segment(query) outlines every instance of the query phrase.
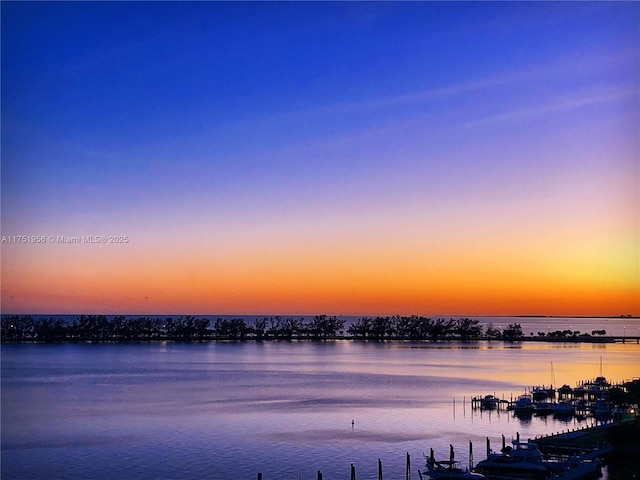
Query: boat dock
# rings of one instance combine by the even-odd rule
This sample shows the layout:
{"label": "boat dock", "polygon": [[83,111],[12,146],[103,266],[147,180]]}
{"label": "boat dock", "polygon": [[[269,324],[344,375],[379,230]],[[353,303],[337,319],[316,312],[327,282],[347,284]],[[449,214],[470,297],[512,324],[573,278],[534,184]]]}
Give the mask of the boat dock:
{"label": "boat dock", "polygon": [[[552,414],[556,417],[567,418],[574,416],[579,420],[590,418],[597,423],[615,418],[620,419],[630,415],[635,415],[634,407],[624,400],[631,388],[636,388],[640,383],[640,379],[627,380],[615,383],[609,383],[602,375],[594,379],[580,382],[573,388],[566,384],[556,388],[553,384],[546,386],[537,386],[526,388],[524,393],[515,397],[511,394],[509,399],[499,398],[495,394],[483,395],[478,395],[471,398],[471,404],[472,410],[507,410],[511,411],[520,418],[529,418],[533,415],[544,416]],[[467,398],[463,397],[463,407]]]}
{"label": "boat dock", "polygon": [[[602,457],[614,451],[609,439],[610,430],[622,426],[640,429],[640,421],[633,419],[628,421],[602,423],[595,426],[572,429],[553,434],[532,438],[525,442],[521,442],[519,432],[513,442],[515,449],[532,449],[541,453],[548,468],[553,469],[553,465],[566,465],[562,469],[556,472],[554,478],[558,480],[582,480],[586,478],[594,478],[594,474],[598,474],[600,470]],[[436,478],[476,478],[478,465],[473,466],[473,445],[469,441],[469,467],[465,469],[461,468],[456,468],[453,447],[450,445],[450,455],[448,460],[435,462],[432,450],[430,457],[434,462],[444,465],[444,476]],[[405,480],[412,480],[411,456],[407,451],[406,456]],[[435,473],[429,473],[418,468],[417,475],[420,480],[432,479]],[[499,454],[492,452],[489,437],[486,441],[486,459],[494,458]],[[378,459],[378,480],[384,480],[382,460]],[[351,463],[350,468],[350,480],[357,480],[355,464]],[[505,452],[506,440],[503,434],[502,439],[501,451]],[[316,480],[323,480],[322,472],[318,470]],[[263,480],[262,473],[257,473],[257,480]],[[460,473],[459,477],[453,476],[453,472]],[[509,450],[513,456],[513,451]]]}
{"label": "boat dock", "polygon": [[612,451],[612,445],[608,442],[607,435],[610,428],[615,425],[619,425],[619,423],[610,422],[601,424],[596,426],[573,429],[554,434],[534,438],[529,440],[538,444],[541,451],[545,453],[559,453],[569,455],[579,455],[583,458],[589,459],[599,457]]}

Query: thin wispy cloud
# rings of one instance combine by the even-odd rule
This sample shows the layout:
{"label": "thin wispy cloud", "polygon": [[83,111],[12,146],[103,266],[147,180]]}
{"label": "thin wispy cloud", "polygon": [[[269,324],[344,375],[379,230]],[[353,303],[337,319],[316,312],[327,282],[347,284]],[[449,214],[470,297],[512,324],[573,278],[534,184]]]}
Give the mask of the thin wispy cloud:
{"label": "thin wispy cloud", "polygon": [[263,118],[267,122],[294,120],[302,118],[355,114],[366,114],[372,111],[386,108],[401,107],[408,105],[454,97],[527,81],[546,82],[554,78],[587,76],[605,69],[614,69],[638,61],[638,51],[621,51],[616,55],[579,55],[557,58],[547,62],[526,65],[467,80],[410,92],[344,101],[318,107],[286,112]]}
{"label": "thin wispy cloud", "polygon": [[[633,49],[610,54],[600,53],[566,53],[546,62],[526,63],[489,74],[423,89],[376,96],[372,95],[360,98],[346,97],[338,102],[313,104],[297,109],[284,107],[280,112],[268,111],[258,112],[196,132],[188,132],[183,138],[182,145],[198,145],[198,151],[217,151],[221,146],[230,145],[227,150],[238,153],[244,150],[244,144],[237,145],[233,139],[250,137],[254,146],[259,147],[263,153],[281,155],[307,151],[317,145],[330,145],[363,137],[368,138],[381,132],[397,131],[399,125],[420,122],[437,114],[440,123],[448,116],[456,116],[461,107],[475,105],[478,96],[512,89],[527,91],[536,86],[550,84],[556,81],[566,85],[580,78],[588,78],[602,71],[616,71],[638,62],[638,52]],[[554,102],[553,108],[560,109],[594,100],[591,95],[577,100]],[[444,111],[436,102],[462,101]],[[505,111],[489,115],[485,112],[485,120],[509,114]],[[348,124],[348,128],[337,128],[336,119]],[[470,118],[466,111],[462,113],[466,121]],[[407,110],[418,106],[420,110]],[[538,110],[543,107],[535,107],[530,110]],[[434,109],[429,108],[433,103]]]}
{"label": "thin wispy cloud", "polygon": [[534,107],[523,108],[503,112],[476,119],[466,123],[466,127],[500,122],[520,120],[568,111],[597,104],[616,101],[636,96],[640,93],[638,89],[630,88],[622,88],[620,89],[596,95],[589,95],[576,98],[555,101]]}
{"label": "thin wispy cloud", "polygon": [[[225,126],[229,128],[243,130],[250,126],[255,131],[271,131],[270,141],[287,131],[287,125],[333,125],[337,118],[352,117],[348,130],[336,129],[301,137],[295,140],[286,135],[286,144],[267,149],[277,157],[294,156],[321,148],[350,144],[359,141],[367,142],[382,135],[394,135],[403,130],[403,124],[408,129],[414,128],[416,124],[443,125],[455,118],[454,124],[466,126],[519,119],[575,109],[587,105],[611,101],[636,95],[637,89],[626,87],[611,89],[594,94],[593,91],[576,96],[575,92],[567,90],[568,97],[556,97],[553,101],[540,98],[529,99],[526,106],[522,106],[524,99],[517,97],[516,101],[520,106],[507,111],[497,112],[485,110],[472,120],[465,106],[475,105],[479,94],[491,94],[509,90],[524,91],[532,87],[560,81],[568,84],[578,78],[588,78],[603,70],[616,70],[638,61],[638,51],[621,51],[614,55],[565,55],[546,62],[524,65],[490,75],[428,89],[395,95],[372,97],[342,102],[245,120],[240,124]],[[449,100],[463,100],[444,112],[440,107],[434,110],[422,109],[390,118],[374,115],[384,111],[392,112],[416,105],[422,105]]]}

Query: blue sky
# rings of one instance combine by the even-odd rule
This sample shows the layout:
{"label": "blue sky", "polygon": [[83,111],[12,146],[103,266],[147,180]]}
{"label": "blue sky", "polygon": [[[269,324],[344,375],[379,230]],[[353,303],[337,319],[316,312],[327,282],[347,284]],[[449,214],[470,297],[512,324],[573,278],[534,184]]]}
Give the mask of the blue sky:
{"label": "blue sky", "polygon": [[[270,246],[264,256],[276,259],[319,237],[331,238],[329,247],[315,246],[284,262],[300,266],[291,277],[300,283],[328,263],[337,273],[359,238],[369,255],[348,268],[382,261],[383,272],[403,272],[415,292],[427,273],[398,271],[394,252],[406,251],[412,265],[430,263],[421,252],[430,251],[438,259],[453,255],[449,247],[453,242],[471,271],[494,275],[469,252],[480,248],[498,264],[514,262],[504,257],[505,245],[522,245],[527,267],[535,263],[530,233],[541,232],[545,263],[576,247],[559,231],[603,238],[598,248],[566,268],[605,257],[611,244],[622,245],[623,257],[587,270],[624,283],[625,291],[637,284],[637,270],[623,266],[637,259],[638,165],[639,4],[634,2],[267,2],[2,2],[2,228],[8,234],[125,232],[135,239],[126,251],[67,251],[69,275],[80,280],[87,257],[134,262],[142,273],[149,266],[141,252],[154,251],[168,270],[183,275],[185,237],[194,255],[212,268],[216,252],[235,252],[231,257],[259,261],[252,252]],[[55,268],[61,250],[10,247],[11,257]],[[257,273],[241,262],[237,268],[253,278]],[[571,292],[574,273],[554,274],[554,282],[570,276]],[[316,305],[332,310],[331,295]],[[434,231],[454,240],[430,239]]]}

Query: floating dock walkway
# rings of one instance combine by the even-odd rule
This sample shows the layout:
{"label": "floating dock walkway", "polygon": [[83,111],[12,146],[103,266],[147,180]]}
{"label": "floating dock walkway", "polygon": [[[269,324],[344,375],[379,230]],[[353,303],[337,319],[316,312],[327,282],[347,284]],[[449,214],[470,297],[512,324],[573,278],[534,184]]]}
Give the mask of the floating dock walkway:
{"label": "floating dock walkway", "polygon": [[564,431],[560,433],[532,438],[531,441],[537,444],[543,453],[557,453],[569,455],[580,455],[584,458],[593,458],[600,457],[609,453],[613,450],[612,446],[607,440],[607,433],[610,428],[621,424],[618,422],[611,422],[594,426]]}

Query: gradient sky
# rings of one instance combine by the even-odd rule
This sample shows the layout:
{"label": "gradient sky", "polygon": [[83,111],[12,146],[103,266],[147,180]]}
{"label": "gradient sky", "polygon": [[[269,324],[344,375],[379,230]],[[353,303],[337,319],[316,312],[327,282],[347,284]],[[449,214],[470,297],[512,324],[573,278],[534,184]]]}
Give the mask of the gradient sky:
{"label": "gradient sky", "polygon": [[128,244],[2,243],[2,313],[380,314],[593,315],[640,314],[639,248],[640,2],[534,2],[340,3],[2,2],[2,235],[127,235]]}

